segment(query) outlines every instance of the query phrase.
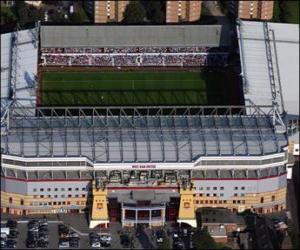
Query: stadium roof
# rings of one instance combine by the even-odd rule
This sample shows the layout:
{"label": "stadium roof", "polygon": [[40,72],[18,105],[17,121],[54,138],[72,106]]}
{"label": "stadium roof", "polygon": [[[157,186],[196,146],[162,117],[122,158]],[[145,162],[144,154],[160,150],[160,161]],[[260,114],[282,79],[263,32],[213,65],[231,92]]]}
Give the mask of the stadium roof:
{"label": "stadium roof", "polygon": [[[299,24],[268,23],[248,21],[240,21],[238,27],[242,71],[244,83],[244,88],[245,100],[253,103],[257,105],[268,105],[272,104],[271,80],[270,76],[269,67],[271,62],[273,70],[277,94],[278,96],[282,94],[284,110],[290,115],[299,117]],[[269,42],[271,55],[269,61],[267,54],[268,39],[265,38],[268,31],[269,35]],[[265,24],[267,31],[263,29]]]}
{"label": "stadium roof", "polygon": [[143,25],[127,26],[122,25],[114,26],[95,26],[87,25],[85,26],[41,26],[41,47],[90,47],[131,46],[225,46],[230,45],[230,34],[227,26],[215,25],[174,25],[170,26],[164,25],[147,26]]}
{"label": "stadium roof", "polygon": [[[1,34],[1,104],[7,101],[12,82],[12,74],[15,74],[15,98],[24,106],[29,106],[34,107],[36,102],[35,89],[35,79],[37,75],[38,59],[38,50],[36,42],[35,32],[34,28],[21,31],[3,34]],[[17,39],[12,39],[17,33]]]}
{"label": "stadium roof", "polygon": [[[140,116],[136,115],[125,115],[109,116],[97,115],[89,116],[85,114],[78,116],[72,116],[68,110],[63,110],[64,116],[54,115],[54,110],[51,116],[45,116],[39,113],[43,109],[39,109],[37,117],[31,116],[10,116],[10,128],[7,134],[1,136],[1,146],[4,154],[27,157],[75,157],[84,156],[96,163],[149,162],[164,162],[168,163],[185,162],[190,163],[195,161],[202,156],[257,156],[281,153],[287,142],[285,134],[276,134],[269,116],[245,116],[235,115],[227,116],[169,115],[165,116],[157,115]],[[18,112],[13,109],[12,114]]]}

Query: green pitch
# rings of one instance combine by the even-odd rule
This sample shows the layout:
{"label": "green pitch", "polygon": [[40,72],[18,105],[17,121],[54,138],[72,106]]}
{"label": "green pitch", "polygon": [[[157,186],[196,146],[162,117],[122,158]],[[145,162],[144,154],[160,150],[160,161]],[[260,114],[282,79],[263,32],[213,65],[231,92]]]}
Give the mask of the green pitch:
{"label": "green pitch", "polygon": [[42,82],[42,106],[128,106],[135,105],[140,106],[149,105],[215,105],[228,104],[228,97],[225,86],[223,73],[180,72],[177,71],[173,72],[44,72]]}

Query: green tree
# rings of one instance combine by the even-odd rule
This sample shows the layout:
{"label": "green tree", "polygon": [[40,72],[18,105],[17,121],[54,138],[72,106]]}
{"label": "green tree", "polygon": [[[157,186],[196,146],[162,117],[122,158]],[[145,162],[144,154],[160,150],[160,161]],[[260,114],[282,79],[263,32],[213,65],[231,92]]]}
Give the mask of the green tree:
{"label": "green tree", "polygon": [[197,229],[194,234],[193,239],[193,244],[196,250],[206,249],[217,249],[218,247],[218,246],[214,240],[210,235],[209,233],[201,230],[202,229]]}
{"label": "green tree", "polygon": [[164,13],[162,9],[162,5],[160,1],[147,1],[146,4],[146,9],[147,17],[152,23],[156,23],[158,24],[163,23],[165,18]]}
{"label": "green tree", "polygon": [[89,19],[86,13],[83,8],[77,7],[76,11],[70,16],[70,21],[76,23],[88,22],[89,20]]}
{"label": "green tree", "polygon": [[123,22],[127,24],[138,24],[143,23],[146,16],[146,12],[143,6],[140,2],[136,1],[133,1],[128,4],[124,12],[124,18]]}
{"label": "green tree", "polygon": [[2,7],[2,4],[0,9],[1,17],[1,25],[3,25],[15,22],[17,18],[16,17],[9,7],[7,7],[3,5]]}
{"label": "green tree", "polygon": [[165,237],[162,245],[161,248],[158,249],[172,249],[171,244],[169,237]]}

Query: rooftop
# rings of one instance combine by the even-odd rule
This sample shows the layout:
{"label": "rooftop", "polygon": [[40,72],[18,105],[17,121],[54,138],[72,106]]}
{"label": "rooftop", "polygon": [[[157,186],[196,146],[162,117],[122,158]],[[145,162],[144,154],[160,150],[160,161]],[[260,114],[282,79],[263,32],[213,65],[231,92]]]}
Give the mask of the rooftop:
{"label": "rooftop", "polygon": [[284,110],[290,115],[299,116],[299,25],[294,24],[271,23],[248,21],[240,21],[237,27],[239,38],[242,71],[244,88],[244,92],[246,104],[253,103],[257,105],[271,105],[273,96],[272,89],[272,75],[274,76],[275,90],[279,106],[280,114]]}
{"label": "rooftop", "polygon": [[[255,156],[266,155],[283,152],[287,142],[285,134],[275,134],[270,116],[258,114],[254,116],[244,115],[190,115],[187,111],[182,115],[167,115],[150,115],[126,114],[126,108],[122,109],[119,115],[97,115],[97,110],[93,109],[93,114],[88,114],[87,109],[81,109],[78,115],[72,115],[69,109],[65,108],[61,109],[63,115],[58,115],[53,107],[50,115],[45,113],[44,108],[37,108],[37,116],[28,115],[35,110],[30,110],[25,113],[24,109],[13,108],[10,112],[11,113],[9,122],[10,126],[9,131],[1,136],[1,147],[4,154],[27,157],[86,157],[95,163],[148,162],[163,162],[167,163],[178,162],[189,163],[194,162],[202,156]],[[106,113],[112,113],[114,109],[108,108]]]}
{"label": "rooftop", "polygon": [[230,45],[230,34],[227,27],[219,25],[174,25],[170,26],[164,25],[149,25],[151,26],[139,25],[127,26],[121,25],[106,26],[93,25],[85,25],[83,26],[41,26],[41,47],[109,47],[114,46],[118,47],[127,46],[218,46],[225,46]]}
{"label": "rooftop", "polygon": [[202,223],[210,223],[229,224],[245,224],[245,220],[244,220],[243,216],[239,215],[236,214],[227,209],[223,208],[202,208],[199,210],[200,212]]}

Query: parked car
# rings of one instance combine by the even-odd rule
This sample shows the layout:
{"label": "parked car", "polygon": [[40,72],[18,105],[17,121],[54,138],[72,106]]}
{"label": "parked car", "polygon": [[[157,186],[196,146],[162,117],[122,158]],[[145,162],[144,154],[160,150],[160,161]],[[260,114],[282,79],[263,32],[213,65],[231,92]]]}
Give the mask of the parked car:
{"label": "parked car", "polygon": [[158,243],[162,243],[164,239],[164,232],[162,230],[158,230],[157,232],[156,230],[156,242]]}
{"label": "parked car", "polygon": [[10,219],[9,219],[6,224],[6,226],[10,228],[11,229],[15,229],[17,226],[17,221]]}
{"label": "parked car", "polygon": [[59,241],[59,248],[69,248],[70,246],[70,245],[69,241]]}
{"label": "parked car", "polygon": [[19,234],[19,232],[14,230],[11,230],[8,236],[8,238],[17,238],[17,237]]}
{"label": "parked car", "polygon": [[7,248],[15,248],[16,246],[16,241],[12,239],[10,239],[6,241]]}
{"label": "parked car", "polygon": [[37,246],[37,241],[29,239],[27,239],[26,242],[26,247],[29,248],[36,248]]}
{"label": "parked car", "polygon": [[91,242],[91,247],[96,248],[100,248],[101,246],[101,245],[100,241],[94,241],[96,242]]}
{"label": "parked car", "polygon": [[125,247],[129,247],[130,245],[130,240],[128,235],[124,234],[123,233],[120,237],[121,246],[122,245]]}
{"label": "parked car", "polygon": [[42,239],[38,241],[38,247],[43,248],[47,248],[48,246],[48,241],[42,240]]}
{"label": "parked car", "polygon": [[74,233],[73,231],[69,233],[69,237],[74,237],[79,238],[79,234],[75,232]]}

